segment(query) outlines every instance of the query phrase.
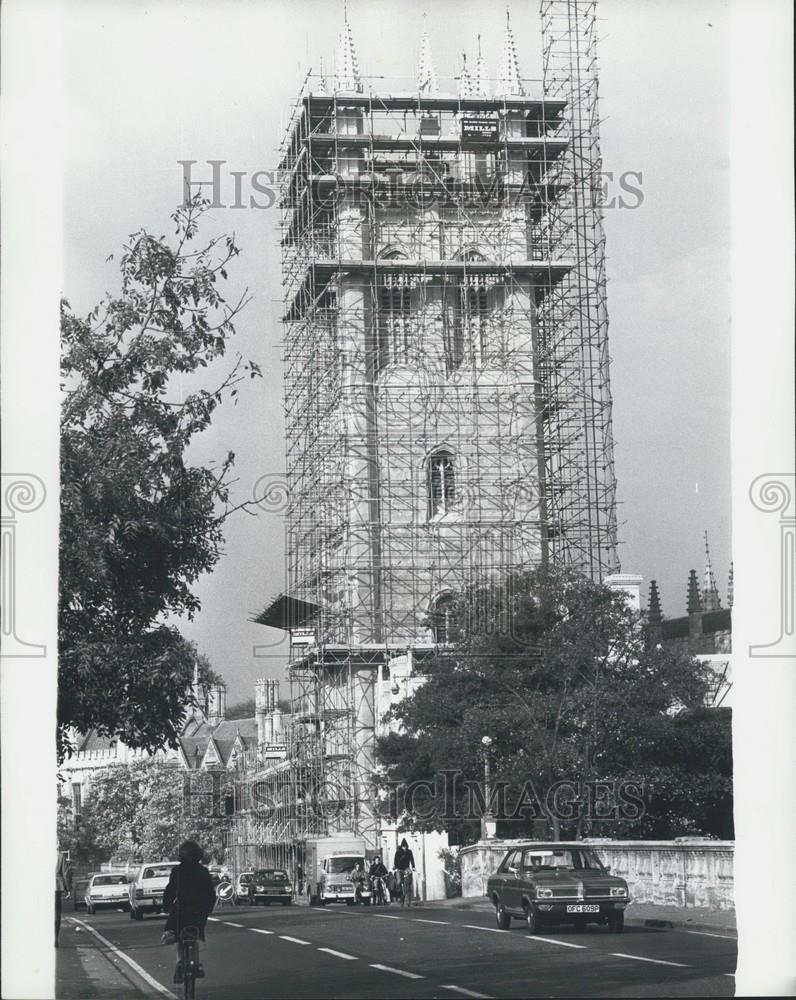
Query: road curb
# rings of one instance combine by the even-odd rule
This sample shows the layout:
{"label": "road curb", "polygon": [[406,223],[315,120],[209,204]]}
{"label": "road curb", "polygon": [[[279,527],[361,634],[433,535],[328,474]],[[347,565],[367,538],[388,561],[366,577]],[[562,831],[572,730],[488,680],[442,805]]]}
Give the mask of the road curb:
{"label": "road curb", "polygon": [[[626,925],[635,926],[644,926],[652,929],[673,930],[692,930],[726,934],[728,936],[737,937],[736,927],[708,920],[700,920],[657,918],[640,915],[635,916],[626,910],[625,919]],[[493,909],[491,904],[480,899],[473,899],[472,902],[460,902],[453,904],[448,900],[425,901],[426,906],[443,906],[447,909],[491,913]]]}

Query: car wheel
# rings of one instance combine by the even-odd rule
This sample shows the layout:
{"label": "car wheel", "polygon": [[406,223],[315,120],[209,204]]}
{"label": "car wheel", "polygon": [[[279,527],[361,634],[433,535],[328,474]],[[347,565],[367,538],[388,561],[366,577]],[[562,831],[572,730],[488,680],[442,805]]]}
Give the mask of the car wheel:
{"label": "car wheel", "polygon": [[135,909],[134,914],[136,920],[141,921],[143,920],[144,915],[142,910],[136,910]]}
{"label": "car wheel", "polygon": [[370,906],[371,904],[371,899],[369,898],[367,898],[363,900],[363,904],[366,906]]}
{"label": "car wheel", "polygon": [[608,929],[610,933],[622,933],[624,928],[624,912],[618,912],[608,916]]}
{"label": "car wheel", "polygon": [[536,934],[539,930],[539,922],[531,904],[526,902],[524,906],[524,915],[527,928],[531,934]]}
{"label": "car wheel", "polygon": [[585,918],[577,918],[574,922],[574,927],[576,932],[582,933],[586,931],[587,927],[587,923]]}
{"label": "car wheel", "polygon": [[129,911],[129,917],[132,921],[136,919],[136,914],[134,909],[130,908]]}
{"label": "car wheel", "polygon": [[502,930],[506,930],[510,928],[511,922],[511,917],[507,912],[502,903],[499,900],[495,902],[495,914],[497,927]]}
{"label": "car wheel", "polygon": [[92,917],[95,913],[95,907],[92,905],[87,904],[86,909],[87,915],[92,915]]}

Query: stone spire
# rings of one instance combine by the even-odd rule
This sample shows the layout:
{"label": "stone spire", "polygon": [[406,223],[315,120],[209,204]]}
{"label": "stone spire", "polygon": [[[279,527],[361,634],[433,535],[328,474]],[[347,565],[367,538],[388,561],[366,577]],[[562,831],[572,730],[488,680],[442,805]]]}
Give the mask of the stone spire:
{"label": "stone spire", "polygon": [[648,601],[647,616],[648,621],[653,624],[658,623],[663,619],[657,582],[653,579],[650,584]]}
{"label": "stone spire", "polygon": [[698,580],[695,569],[691,569],[689,574],[687,596],[687,613],[689,614],[701,612],[703,609]]}
{"label": "stone spire", "polygon": [[438,93],[438,85],[431,52],[430,42],[425,22],[426,15],[424,14],[424,24],[417,70],[417,85],[418,91],[423,97]]}
{"label": "stone spire", "polygon": [[339,34],[338,45],[337,75],[336,90],[350,92],[362,92],[363,88],[351,30],[347,15],[347,4],[344,4],[344,25]]}
{"label": "stone spire", "polygon": [[485,63],[481,50],[481,37],[479,33],[478,38],[477,55],[475,67],[474,92],[476,96],[489,96],[489,85],[486,72]]}
{"label": "stone spire", "polygon": [[731,561],[729,570],[727,591],[728,607],[732,609],[734,601],[734,567]]}
{"label": "stone spire", "polygon": [[705,567],[703,579],[702,594],[702,605],[704,611],[713,611],[721,609],[721,603],[712,566],[709,548],[708,535],[706,530],[704,534],[705,540]]}
{"label": "stone spire", "polygon": [[511,27],[509,11],[507,7],[506,16],[506,27],[499,79],[496,93],[502,96],[524,96],[524,91],[520,76],[516,47]]}
{"label": "stone spire", "polygon": [[462,65],[459,80],[459,97],[464,98],[471,97],[473,92],[472,80],[467,65],[466,53],[462,53]]}

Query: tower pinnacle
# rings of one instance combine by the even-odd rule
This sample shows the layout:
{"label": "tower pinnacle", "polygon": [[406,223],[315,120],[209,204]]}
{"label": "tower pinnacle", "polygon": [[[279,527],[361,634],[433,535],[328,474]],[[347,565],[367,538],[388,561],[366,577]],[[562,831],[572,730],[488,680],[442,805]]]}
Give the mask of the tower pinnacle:
{"label": "tower pinnacle", "polygon": [[711,561],[707,530],[704,534],[705,542],[705,567],[703,579],[702,594],[702,598],[703,610],[708,611],[720,610],[721,604]]}
{"label": "tower pinnacle", "polygon": [[488,96],[489,90],[485,64],[481,50],[481,37],[479,33],[478,38],[477,57],[475,65],[475,69],[474,92],[476,96]]}
{"label": "tower pinnacle", "polygon": [[344,4],[344,23],[339,35],[338,43],[337,90],[349,92],[362,92],[363,88],[361,80],[359,67],[350,26],[347,15],[347,4]]}
{"label": "tower pinnacle", "polygon": [[472,80],[467,65],[467,60],[466,53],[462,53],[462,65],[459,80],[459,98],[466,98],[472,96],[473,89],[472,84]]}
{"label": "tower pinnacle", "polygon": [[524,96],[524,91],[520,76],[516,46],[511,26],[509,9],[506,9],[506,27],[500,73],[496,92],[502,96]]}
{"label": "tower pinnacle", "polygon": [[437,78],[432,59],[430,41],[425,22],[426,16],[424,13],[424,24],[417,70],[417,87],[420,94],[426,96],[437,93],[438,89]]}

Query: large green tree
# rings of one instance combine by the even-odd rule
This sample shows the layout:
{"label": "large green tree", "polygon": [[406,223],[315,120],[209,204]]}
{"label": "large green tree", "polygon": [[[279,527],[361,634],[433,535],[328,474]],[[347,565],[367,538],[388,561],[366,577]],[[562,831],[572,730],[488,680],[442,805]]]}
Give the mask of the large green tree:
{"label": "large green tree", "polygon": [[153,759],[145,759],[127,764],[120,764],[95,771],[83,805],[78,833],[83,855],[90,855],[92,861],[116,860],[135,861],[175,858],[180,841],[191,838],[201,844],[208,859],[221,860],[224,855],[224,835],[230,823],[224,814],[225,796],[232,792],[232,779],[227,772],[187,772],[178,766]]}
{"label": "large green tree", "polygon": [[212,365],[224,356],[246,294],[229,303],[221,293],[229,264],[240,253],[230,235],[198,242],[199,222],[208,204],[196,199],[174,212],[175,233],[171,241],[143,230],[132,235],[120,259],[120,292],[103,300],[88,316],[77,316],[64,301],[61,314],[62,360],[60,586],[59,617],[59,753],[68,750],[68,726],[118,736],[131,746],[152,749],[175,741],[194,667],[191,651],[172,623],[176,616],[193,616],[200,607],[193,585],[221,557],[223,520],[233,509],[230,492],[233,452],[212,465],[191,464],[186,455],[193,440],[208,427],[224,397],[235,397],[241,380],[259,375],[258,366],[239,357],[219,375],[211,376]]}
{"label": "large green tree", "polygon": [[[457,599],[452,643],[421,668],[427,681],[392,711],[401,728],[378,741],[379,780],[389,792],[384,808],[410,825],[445,827],[463,837],[474,834],[473,813],[479,811],[485,752],[489,755],[493,788],[503,789],[507,806],[501,830],[519,835],[534,831],[556,836],[694,833],[705,827],[703,806],[690,808],[685,791],[674,805],[671,794],[687,774],[694,789],[710,775],[730,774],[727,718],[694,721],[710,687],[709,670],[689,656],[646,643],[641,623],[620,594],[566,570],[552,568],[473,588]],[[731,787],[727,779],[716,793],[725,803]],[[486,735],[492,742],[486,751],[481,741]],[[706,748],[714,757],[706,763]]]}

